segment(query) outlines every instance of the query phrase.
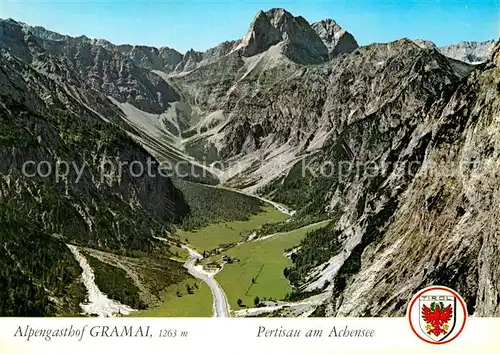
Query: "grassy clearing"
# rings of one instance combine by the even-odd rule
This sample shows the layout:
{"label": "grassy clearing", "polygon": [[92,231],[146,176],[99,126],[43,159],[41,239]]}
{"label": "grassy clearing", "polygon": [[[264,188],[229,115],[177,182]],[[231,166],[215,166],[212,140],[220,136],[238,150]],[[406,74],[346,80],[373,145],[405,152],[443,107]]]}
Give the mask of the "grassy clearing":
{"label": "grassy clearing", "polygon": [[[245,243],[223,252],[232,258],[239,258],[241,263],[226,264],[223,270],[215,277],[226,293],[231,309],[238,310],[237,300],[242,299],[245,307],[254,307],[254,297],[279,300],[283,299],[292,289],[283,272],[285,268],[293,263],[284,255],[285,251],[298,245],[308,232],[325,226],[329,221],[325,221],[314,225],[307,226],[291,232],[277,234],[270,238],[260,241]],[[253,277],[256,282],[252,284]]]}
{"label": "grassy clearing", "polygon": [[170,252],[174,255],[170,258],[173,260],[177,260],[176,261],[182,262],[186,261],[189,257],[189,252],[186,250],[180,247],[174,246],[170,246]]}
{"label": "grassy clearing", "polygon": [[[192,278],[171,286],[162,295],[162,305],[154,308],[136,312],[130,315],[134,317],[212,317],[213,305],[212,295],[208,286],[200,280]],[[188,294],[187,289],[188,284],[193,290],[193,294]],[[180,297],[176,294],[179,292]]]}
{"label": "grassy clearing", "polygon": [[248,220],[244,221],[221,222],[207,226],[195,231],[190,231],[178,230],[176,234],[183,242],[186,238],[190,244],[200,252],[207,251],[217,248],[221,245],[236,243],[251,234],[253,230],[259,229],[263,224],[283,221],[288,217],[271,206],[265,206],[263,211],[255,215],[250,216]]}

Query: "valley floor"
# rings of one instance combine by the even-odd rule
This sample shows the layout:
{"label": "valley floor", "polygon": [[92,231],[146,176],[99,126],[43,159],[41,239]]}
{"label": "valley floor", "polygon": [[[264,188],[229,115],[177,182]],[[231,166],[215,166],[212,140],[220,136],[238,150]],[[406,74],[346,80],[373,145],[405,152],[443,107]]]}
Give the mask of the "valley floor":
{"label": "valley floor", "polygon": [[[191,276],[177,278],[172,284],[168,278],[171,267],[147,259],[139,260],[90,249],[78,249],[74,246],[68,245],[84,271],[82,277],[87,289],[88,303],[80,305],[87,315],[109,316],[129,315],[135,317],[211,317],[244,316],[245,311],[257,307],[257,312],[250,310],[249,315],[268,313],[273,309],[283,305],[285,299],[293,290],[288,280],[284,275],[284,269],[292,264],[290,257],[291,251],[297,248],[308,232],[326,226],[328,220],[307,225],[292,231],[267,234],[263,233],[263,225],[287,222],[290,216],[274,206],[266,204],[259,213],[251,216],[245,221],[220,222],[192,231],[176,231],[180,243],[174,244],[167,238],[157,238],[170,248],[172,263],[182,262]],[[217,266],[215,270],[209,270],[206,265],[210,263]],[[154,290],[164,288],[159,293]],[[168,277],[160,280],[159,276]],[[99,304],[102,308],[95,309]]]}
{"label": "valley floor", "polygon": [[[329,221],[325,221],[289,232],[276,234],[268,238],[264,237],[251,242],[246,242],[228,250],[224,253],[232,259],[239,259],[239,263],[225,264],[223,270],[215,276],[227,294],[231,308],[237,310],[256,306],[254,301],[257,296],[260,301],[268,301],[283,300],[292,289],[283,272],[286,267],[293,264],[286,254],[286,251],[298,246],[308,232],[326,225]],[[238,299],[242,299],[242,306],[237,305]]]}
{"label": "valley floor", "polygon": [[[215,247],[220,244],[237,243],[233,246],[220,253],[204,259],[200,262],[199,268],[207,263],[216,262],[222,267],[215,276],[215,280],[222,287],[230,307],[233,312],[256,307],[255,300],[257,296],[260,303],[270,307],[279,305],[292,290],[288,280],[284,276],[284,269],[292,264],[288,252],[297,247],[308,232],[326,226],[328,220],[312,224],[293,231],[278,233],[261,237],[254,240],[247,240],[248,236],[266,222],[276,222],[286,220],[286,216],[278,212],[273,207],[266,207],[263,212],[245,221],[221,223],[203,228],[195,232],[190,232],[188,238],[191,244],[201,253],[204,246],[207,250]],[[202,281],[198,279],[187,281],[169,288],[162,298],[163,304],[155,308],[134,313],[133,316],[152,317],[207,317],[212,316],[213,300],[208,286]],[[228,257],[235,262],[229,263],[222,259]],[[190,294],[186,291],[188,284],[192,290]],[[189,233],[182,231],[184,236]]]}
{"label": "valley floor", "polygon": [[194,231],[188,231],[178,230],[177,235],[182,242],[187,242],[201,253],[205,250],[206,252],[225,245],[235,244],[243,240],[262,225],[266,223],[275,223],[287,220],[287,216],[271,206],[266,206],[263,211],[255,215],[250,216],[249,220],[243,221],[222,222],[210,225]]}

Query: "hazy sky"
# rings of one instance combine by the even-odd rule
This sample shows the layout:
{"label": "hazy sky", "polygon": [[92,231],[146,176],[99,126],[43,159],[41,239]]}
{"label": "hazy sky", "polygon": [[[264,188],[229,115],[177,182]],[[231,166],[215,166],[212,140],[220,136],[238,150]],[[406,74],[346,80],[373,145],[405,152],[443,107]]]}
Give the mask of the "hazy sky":
{"label": "hazy sky", "polygon": [[245,34],[252,19],[259,9],[267,10],[274,7],[283,7],[296,16],[301,15],[311,22],[332,17],[343,27],[354,35],[361,45],[377,42],[386,42],[404,37],[414,39],[421,38],[431,40],[440,46],[465,40],[476,41],[500,38],[500,0],[461,1],[457,0],[392,0],[268,1],[147,0],[60,1],[29,0],[0,0],[0,17],[13,19],[35,25],[40,25],[54,31],[75,36],[84,34],[92,38],[104,38],[116,44],[126,43],[173,47],[182,52],[191,48],[203,50],[216,45],[223,41],[240,38]]}

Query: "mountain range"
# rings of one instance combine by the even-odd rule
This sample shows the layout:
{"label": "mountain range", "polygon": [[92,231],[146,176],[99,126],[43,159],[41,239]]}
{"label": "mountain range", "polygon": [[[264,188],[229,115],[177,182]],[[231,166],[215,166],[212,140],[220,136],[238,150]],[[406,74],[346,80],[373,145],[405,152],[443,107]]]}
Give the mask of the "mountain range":
{"label": "mountain range", "polygon": [[478,64],[486,61],[489,55],[492,51],[495,45],[495,41],[493,40],[481,42],[474,42],[466,41],[455,44],[438,47],[431,41],[419,40],[414,41],[420,46],[431,49],[435,48],[436,49],[445,56],[471,64]]}
{"label": "mountain range", "polygon": [[[307,236],[294,252],[293,264],[285,270],[289,282],[303,298],[322,292],[324,299],[306,314],[317,316],[397,316],[406,314],[405,304],[420,288],[437,283],[457,290],[466,300],[469,315],[500,316],[500,257],[497,221],[499,175],[500,47],[498,42],[466,43],[437,48],[432,42],[406,39],[360,46],[354,37],[330,18],[313,24],[280,8],[258,12],[243,39],[223,43],[204,52],[190,50],[183,54],[171,48],[112,44],[108,41],[63,35],[9,19],[0,21],[0,140],[0,237],[5,250],[0,269],[0,315],[49,315],[75,313],[85,294],[78,281],[79,267],[65,243],[75,245],[88,252],[102,251],[152,270],[162,269],[169,274],[161,284],[147,285],[142,291],[156,298],[163,288],[189,276],[173,255],[183,241],[171,235],[176,228],[194,228],[226,220],[243,220],[262,206],[261,201],[230,190],[263,196],[295,210],[292,222],[279,228],[300,227],[322,220],[330,220],[322,231]],[[130,171],[101,179],[99,167],[103,160],[182,165],[183,182],[176,176],[136,176]],[[80,177],[74,170],[58,182],[51,176],[28,177],[23,173],[25,161],[46,161],[55,166],[65,161],[88,166]],[[5,289],[18,289],[17,295]]]}

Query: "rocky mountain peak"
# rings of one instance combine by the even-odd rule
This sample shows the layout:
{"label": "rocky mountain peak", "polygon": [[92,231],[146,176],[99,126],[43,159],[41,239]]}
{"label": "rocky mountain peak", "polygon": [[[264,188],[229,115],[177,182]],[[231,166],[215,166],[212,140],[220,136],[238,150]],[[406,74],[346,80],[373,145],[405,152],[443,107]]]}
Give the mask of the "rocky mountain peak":
{"label": "rocky mountain peak", "polygon": [[327,39],[332,40],[338,32],[342,31],[342,28],[337,24],[335,20],[329,18],[313,23],[311,26],[322,39]]}
{"label": "rocky mountain peak", "polygon": [[[282,8],[274,8],[262,14],[266,16],[273,27],[286,34],[295,29],[297,29],[293,27],[299,27],[305,32],[309,31],[310,26],[308,22],[301,16],[295,17],[289,12]],[[259,13],[260,17],[262,15]]]}
{"label": "rocky mountain peak", "polygon": [[252,22],[249,30],[242,40],[242,54],[246,56],[252,56],[263,52],[273,45],[277,44],[281,40],[281,36],[278,30],[272,25],[268,16],[263,11],[259,11]]}
{"label": "rocky mountain peak", "polygon": [[349,53],[359,47],[358,43],[352,35],[337,24],[335,20],[329,18],[327,19],[313,23],[311,26],[321,39],[328,49],[330,57],[344,53]]}
{"label": "rocky mountain peak", "polygon": [[278,27],[279,25],[288,21],[293,21],[295,18],[291,13],[282,8],[274,8],[265,12],[261,11],[260,11],[257,16],[266,16],[274,27]]}
{"label": "rocky mountain peak", "polygon": [[317,32],[304,18],[300,16],[296,17],[284,9],[279,8],[275,8],[266,12],[262,11],[258,12],[253,21],[246,36],[241,41],[240,48],[244,56],[252,56],[264,52],[272,46],[282,42],[283,46],[282,50],[283,54],[293,61],[301,63],[314,63],[323,62],[329,59],[330,49]]}

